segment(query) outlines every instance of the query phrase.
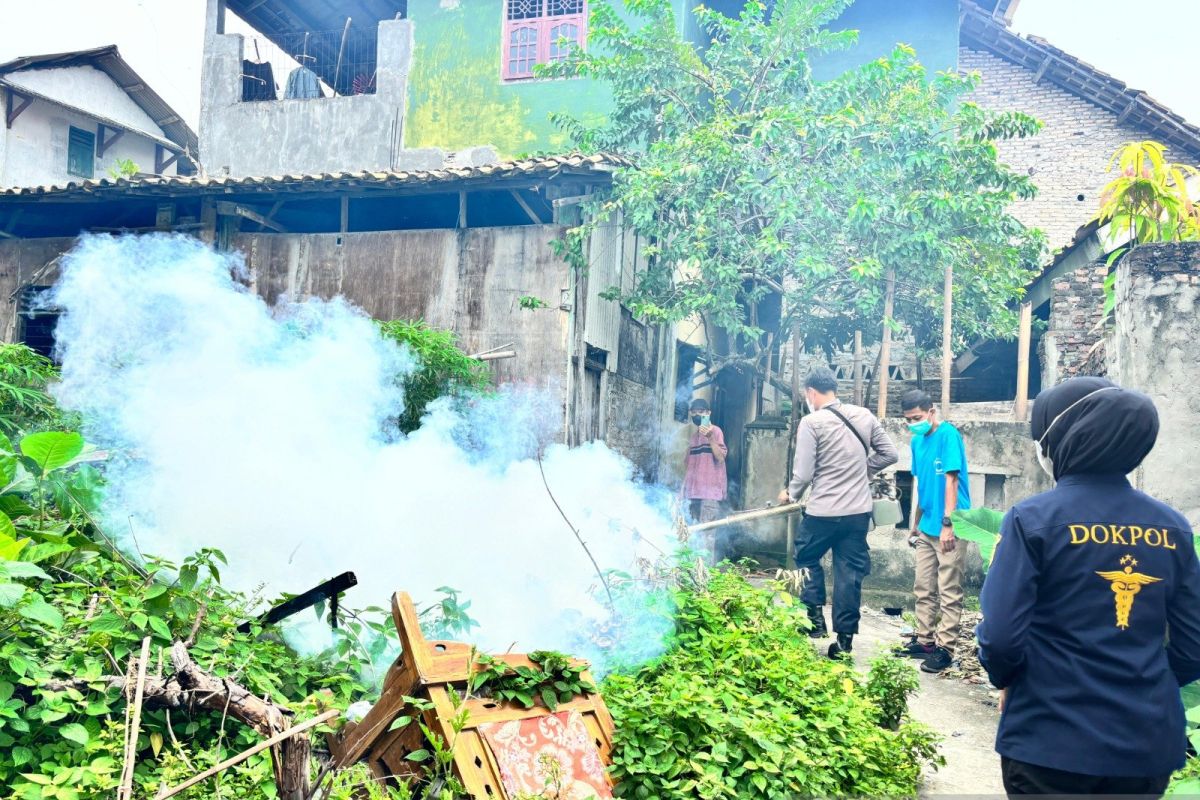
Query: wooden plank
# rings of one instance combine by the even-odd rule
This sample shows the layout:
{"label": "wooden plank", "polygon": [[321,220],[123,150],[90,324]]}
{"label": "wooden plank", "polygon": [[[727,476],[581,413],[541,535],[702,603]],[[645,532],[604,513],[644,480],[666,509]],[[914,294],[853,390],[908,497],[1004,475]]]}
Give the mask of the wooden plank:
{"label": "wooden plank", "polygon": [[942,375],[940,419],[948,419],[950,415],[951,391],[951,376],[953,365],[952,338],[952,327],[953,267],[948,263],[944,270],[942,353],[941,365]]}
{"label": "wooden plank", "polygon": [[419,682],[423,683],[433,670],[433,661],[431,652],[420,628],[419,618],[410,595],[405,592],[395,592],[392,599],[392,617],[398,631],[403,652],[410,656]]}
{"label": "wooden plank", "polygon": [[[6,128],[11,129],[13,124],[23,111],[26,110],[33,101],[32,97],[22,95],[11,88],[12,87],[6,87]],[[20,98],[20,104],[15,106],[13,102],[14,97]]]}
{"label": "wooden plank", "polygon": [[536,213],[519,193],[516,189],[509,189],[510,193],[516,201],[525,212],[533,224],[544,224],[544,222]]}
{"label": "wooden plank", "polygon": [[894,310],[895,285],[896,281],[894,270],[889,270],[887,277],[882,338],[880,348],[878,375],[879,394],[877,409],[877,415],[880,420],[886,419],[888,399],[888,383],[890,364],[891,340],[891,329],[890,325]]}
{"label": "wooden plank", "polygon": [[248,207],[236,203],[223,201],[216,203],[218,214],[229,216],[239,216],[250,220],[262,226],[281,233],[288,233],[287,228]]}
{"label": "wooden plank", "polygon": [[1029,376],[1029,359],[1031,343],[1032,304],[1026,301],[1020,308],[1018,348],[1017,385],[1014,406],[1014,415],[1016,420],[1020,422],[1026,421],[1028,412]]}
{"label": "wooden plank", "polygon": [[349,209],[349,195],[343,195],[340,199],[340,232],[344,233],[348,232]]}

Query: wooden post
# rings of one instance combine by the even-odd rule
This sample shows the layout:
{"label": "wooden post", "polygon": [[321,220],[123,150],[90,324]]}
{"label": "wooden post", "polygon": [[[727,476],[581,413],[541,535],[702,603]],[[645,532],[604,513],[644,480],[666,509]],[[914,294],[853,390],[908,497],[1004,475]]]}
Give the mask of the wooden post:
{"label": "wooden post", "polygon": [[[798,324],[794,323],[792,329],[791,392],[791,410],[788,430],[789,442],[786,461],[784,487],[790,484],[793,466],[800,406],[802,402],[798,366],[800,351],[800,336]],[[786,560],[786,565],[789,569],[794,565],[795,547],[795,520],[789,517],[787,522]]]}
{"label": "wooden post", "polygon": [[458,222],[457,227],[464,230],[467,226],[467,195],[465,191],[459,191],[459,205]]}
{"label": "wooden post", "polygon": [[1032,307],[1030,302],[1025,302],[1021,304],[1020,313],[1018,347],[1017,381],[1016,394],[1014,406],[1014,415],[1017,421],[1025,421],[1027,417],[1029,385],[1029,359],[1031,344]]}
{"label": "wooden post", "polygon": [[340,227],[339,229],[341,233],[348,233],[349,209],[349,195],[342,195],[340,202]]}
{"label": "wooden post", "polygon": [[887,285],[885,299],[884,317],[881,344],[880,344],[878,373],[879,393],[877,409],[877,415],[881,420],[886,417],[888,401],[888,373],[890,365],[891,335],[890,323],[894,308],[895,284],[895,270],[889,270],[887,274]]}
{"label": "wooden post", "polygon": [[863,395],[862,350],[862,330],[856,330],[854,334],[854,349],[853,372],[854,385],[853,396],[855,405],[862,405],[864,401]]}
{"label": "wooden post", "polygon": [[943,307],[942,358],[941,370],[942,376],[941,407],[940,411],[942,420],[949,418],[951,399],[951,374],[953,367],[952,338],[952,306],[953,284],[953,267],[948,264],[945,268]]}

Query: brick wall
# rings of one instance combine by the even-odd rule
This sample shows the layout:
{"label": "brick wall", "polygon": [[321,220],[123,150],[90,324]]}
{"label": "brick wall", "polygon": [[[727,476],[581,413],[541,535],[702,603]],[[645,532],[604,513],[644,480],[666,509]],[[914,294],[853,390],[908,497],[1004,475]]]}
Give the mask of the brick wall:
{"label": "brick wall", "polygon": [[1110,177],[1106,171],[1111,154],[1125,142],[1147,138],[1146,134],[1131,126],[1118,124],[1115,115],[1045,81],[1034,83],[1035,73],[986,52],[963,47],[960,51],[960,71],[979,71],[982,83],[970,99],[983,107],[994,110],[1015,110],[1027,113],[1042,121],[1045,126],[1036,137],[998,143],[1001,159],[1018,171],[1030,174],[1040,190],[1035,199],[1018,203],[1013,212],[1025,224],[1045,230],[1052,251],[1069,243],[1078,228],[1095,216],[1099,206],[1100,190]]}
{"label": "brick wall", "polygon": [[1103,331],[1097,327],[1102,317],[1104,300],[1103,283],[1108,271],[1105,263],[1096,263],[1060,276],[1052,286],[1050,316],[1047,330],[1042,340],[1042,361],[1050,383],[1056,383],[1071,377],[1096,373],[1096,360],[1091,358],[1103,336]]}

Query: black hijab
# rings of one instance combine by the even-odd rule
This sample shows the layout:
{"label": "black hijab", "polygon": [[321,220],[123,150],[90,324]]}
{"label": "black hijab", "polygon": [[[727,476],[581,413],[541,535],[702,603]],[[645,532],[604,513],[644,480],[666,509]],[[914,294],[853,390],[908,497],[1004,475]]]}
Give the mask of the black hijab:
{"label": "black hijab", "polygon": [[1159,418],[1152,400],[1142,393],[1121,388],[1107,379],[1096,377],[1072,378],[1040,393],[1036,398],[1031,421],[1031,433],[1052,461],[1056,480],[1069,474],[1128,474],[1138,467],[1155,444],[1159,428]]}

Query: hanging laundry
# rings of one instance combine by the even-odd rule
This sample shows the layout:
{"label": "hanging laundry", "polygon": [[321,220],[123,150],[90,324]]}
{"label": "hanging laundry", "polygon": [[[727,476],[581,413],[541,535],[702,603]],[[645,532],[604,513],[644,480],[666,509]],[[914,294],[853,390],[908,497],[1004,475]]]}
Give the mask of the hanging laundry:
{"label": "hanging laundry", "polygon": [[285,99],[309,99],[323,96],[317,74],[307,67],[302,66],[292,71],[288,78],[285,93]]}
{"label": "hanging laundry", "polygon": [[277,99],[276,86],[274,81],[272,65],[268,62],[258,63],[243,59],[242,70],[242,101],[260,101]]}

